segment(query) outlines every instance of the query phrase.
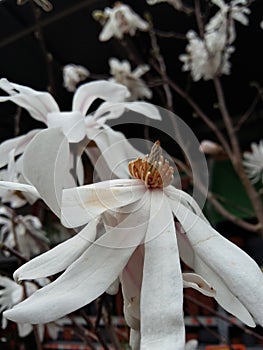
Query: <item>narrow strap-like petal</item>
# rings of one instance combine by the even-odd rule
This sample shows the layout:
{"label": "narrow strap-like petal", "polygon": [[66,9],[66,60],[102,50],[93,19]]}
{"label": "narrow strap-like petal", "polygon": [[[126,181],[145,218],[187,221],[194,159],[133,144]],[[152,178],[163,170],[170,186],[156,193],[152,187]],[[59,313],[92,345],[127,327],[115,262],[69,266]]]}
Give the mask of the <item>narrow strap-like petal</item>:
{"label": "narrow strap-like petal", "polygon": [[18,281],[30,279],[34,279],[44,277],[51,276],[55,274],[64,270],[78,258],[92,243],[95,239],[97,231],[96,232],[97,221],[93,220],[81,231],[73,237],[59,244],[53,248],[29,261],[17,269],[14,273],[14,279]]}
{"label": "narrow strap-like petal", "polygon": [[39,92],[27,87],[9,82],[8,80],[4,78],[0,80],[0,88],[7,92],[10,96],[0,96],[0,102],[10,101],[15,103],[19,106],[24,108],[30,113],[33,118],[42,122],[46,123],[46,115],[51,112],[58,112],[59,108],[56,102],[52,96],[47,92]]}
{"label": "narrow strap-like petal", "polygon": [[148,226],[145,242],[145,251],[143,275],[141,294],[141,350],[158,349],[171,349],[184,350],[185,344],[185,333],[183,311],[183,284],[173,216],[167,198],[162,191],[156,190],[152,192],[151,209],[151,217]]}
{"label": "narrow strap-like petal", "polygon": [[[183,206],[176,205],[174,209],[174,213],[178,219],[184,230],[188,239],[192,246],[196,256],[195,263],[195,267],[196,272],[202,275],[217,291],[216,298],[219,292],[220,286],[214,284],[212,279],[219,277],[231,292],[244,307],[250,312],[257,322],[263,325],[263,310],[257,306],[263,303],[263,274],[259,267],[253,259],[241,249],[221,235],[206,222],[197,215]],[[241,320],[251,326],[253,321],[247,312],[247,316]],[[207,268],[206,275],[202,272],[196,269],[198,261],[197,256],[203,269]],[[227,311],[232,312],[234,303],[232,299],[232,304],[229,304]],[[219,276],[210,278],[210,274]]]}

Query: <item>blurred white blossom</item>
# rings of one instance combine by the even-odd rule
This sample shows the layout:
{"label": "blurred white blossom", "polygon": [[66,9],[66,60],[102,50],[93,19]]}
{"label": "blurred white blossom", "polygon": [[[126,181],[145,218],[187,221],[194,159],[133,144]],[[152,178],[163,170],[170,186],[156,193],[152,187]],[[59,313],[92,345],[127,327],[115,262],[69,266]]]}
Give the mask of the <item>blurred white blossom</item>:
{"label": "blurred white blossom", "polygon": [[106,41],[113,37],[120,39],[122,39],[124,34],[128,34],[134,36],[137,30],[137,29],[143,31],[147,31],[149,27],[148,23],[144,20],[132,10],[130,6],[127,5],[120,2],[116,2],[112,8],[106,7],[102,15],[104,19],[103,29],[99,36],[99,41]]}
{"label": "blurred white blossom", "polygon": [[48,245],[49,241],[46,235],[45,231],[42,230],[42,225],[40,221],[36,216],[30,215],[16,215],[13,211],[8,209],[4,207],[0,207],[0,242],[4,243],[8,247],[17,249],[22,255],[28,258],[32,257],[48,249]]}
{"label": "blurred white blossom", "polygon": [[152,92],[141,78],[142,75],[149,71],[150,67],[147,65],[140,65],[135,68],[132,72],[130,63],[126,60],[120,61],[114,57],[109,60],[110,70],[110,74],[114,77],[109,80],[122,84],[127,87],[131,94],[127,100],[136,100],[145,98],[150,99],[152,96]]}
{"label": "blurred white blossom", "polygon": [[211,155],[215,155],[221,153],[223,151],[222,146],[210,140],[202,140],[199,147],[199,150],[204,153],[207,154]]}
{"label": "blurred white blossom", "polygon": [[63,66],[63,84],[66,89],[71,92],[73,92],[76,90],[77,84],[89,77],[90,73],[86,68],[80,65],[70,64]]}
{"label": "blurred white blossom", "polygon": [[252,183],[256,183],[261,180],[262,184],[263,182],[263,140],[262,140],[258,143],[260,144],[252,143],[251,146],[251,152],[244,152],[243,159],[244,157],[243,163],[247,172],[248,175],[251,180]]}
{"label": "blurred white blossom", "polygon": [[181,0],[147,0],[147,3],[150,5],[154,5],[158,3],[165,2],[166,2],[174,7],[175,9],[180,10],[182,9],[183,5]]}
{"label": "blurred white blossom", "polygon": [[190,71],[193,79],[195,81],[202,79],[207,80],[212,79],[216,76],[223,74],[229,75],[230,73],[231,64],[229,60],[231,55],[234,51],[234,46],[230,45],[234,42],[236,36],[234,20],[238,21],[244,25],[248,25],[248,19],[246,16],[251,12],[247,7],[247,0],[234,0],[229,4],[225,4],[223,0],[213,0],[213,3],[219,6],[219,10],[214,17],[213,16],[205,27],[205,31],[203,39],[199,37],[197,33],[192,30],[188,31],[187,36],[189,42],[185,49],[187,53],[179,56],[179,59],[184,63],[182,69],[184,71]]}

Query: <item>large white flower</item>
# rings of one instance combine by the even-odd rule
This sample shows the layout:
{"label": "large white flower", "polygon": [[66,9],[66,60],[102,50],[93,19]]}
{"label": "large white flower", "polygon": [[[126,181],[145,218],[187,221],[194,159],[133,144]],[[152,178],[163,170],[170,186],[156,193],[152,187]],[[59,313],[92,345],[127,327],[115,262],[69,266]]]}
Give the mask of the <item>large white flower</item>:
{"label": "large white flower", "polygon": [[114,77],[109,80],[125,85],[129,90],[131,94],[128,100],[132,101],[145,98],[150,99],[152,96],[152,92],[141,78],[141,76],[145,74],[151,68],[147,65],[140,65],[132,72],[130,63],[126,60],[120,61],[114,57],[109,60],[110,70],[110,74]]}
{"label": "large white flower", "polygon": [[[255,326],[255,321],[263,325],[263,311],[259,306],[263,301],[263,277],[260,268],[246,253],[216,232],[206,220],[196,202],[187,194],[171,185],[173,178],[173,169],[161,154],[158,141],[153,147],[151,153],[143,159],[139,158],[129,163],[129,172],[134,179],[117,179],[63,190],[61,206],[61,221],[67,227],[77,227],[82,228],[78,234],[47,252],[30,261],[15,271],[14,278],[18,281],[48,276],[64,271],[56,280],[38,291],[21,303],[4,313],[5,317],[16,322],[46,323],[59,318],[89,303],[100,295],[120,277],[124,300],[124,313],[126,321],[131,328],[131,344],[133,349],[185,349],[185,342],[183,308],[183,286],[193,286],[207,295],[213,295],[220,305],[249,326]],[[180,266],[180,256],[198,275],[183,275]],[[101,220],[104,224],[105,232],[98,232],[98,224]],[[30,157],[23,160],[30,163]],[[34,184],[40,192],[38,185]]]}
{"label": "large white flower", "polygon": [[[19,285],[9,278],[10,277],[0,275],[0,312],[11,308],[15,305],[23,300],[25,295],[29,296],[36,291],[38,287],[35,283],[26,281],[23,285]],[[29,335],[33,330],[33,326],[28,323],[18,323],[18,333],[20,337],[25,337]],[[59,330],[61,329],[58,324],[52,323],[47,324],[47,328],[50,338],[56,339],[58,335]],[[45,332],[45,326],[39,324],[37,327],[38,334],[41,342],[43,341]],[[45,279],[37,280],[37,284],[43,286],[49,282]],[[3,316],[2,321],[2,328],[5,329],[7,325],[7,321]]]}
{"label": "large white flower", "polygon": [[[46,124],[48,128],[60,127],[69,143],[77,145],[86,138],[89,140],[94,140],[101,154],[110,147],[111,157],[107,157],[107,166],[116,176],[121,177],[127,176],[126,164],[122,163],[117,169],[116,164],[116,151],[121,149],[125,160],[135,156],[138,152],[131,146],[122,133],[115,131],[105,124],[109,120],[118,118],[127,110],[132,111],[153,119],[162,119],[157,108],[146,102],[126,102],[125,100],[130,94],[127,88],[123,85],[107,81],[97,81],[84,84],[77,89],[73,97],[72,108],[72,112],[61,112],[56,102],[50,94],[46,92],[41,92],[16,84],[11,83],[5,79],[0,79],[0,88],[7,92],[11,96],[4,96],[0,97],[0,102],[11,101],[24,108],[30,113],[33,118]],[[22,154],[29,143],[42,129],[37,130],[33,130],[26,134],[3,142],[0,146],[0,167],[4,166],[8,161],[11,150],[15,156]],[[92,103],[99,98],[106,101],[93,113],[87,115]],[[64,180],[65,186],[73,185],[72,179],[68,177]],[[74,156],[78,159],[80,156],[79,152],[83,151],[83,146],[76,150]],[[64,153],[64,161],[68,167],[70,165],[66,158],[71,156]],[[89,156],[97,158],[89,149]],[[72,155],[71,166],[74,160]]]}
{"label": "large white flower", "polygon": [[243,159],[244,157],[243,163],[246,169],[248,175],[251,180],[252,183],[256,183],[261,180],[262,184],[263,182],[263,140],[262,140],[258,143],[260,144],[252,143],[251,146],[251,152],[244,152]]}
{"label": "large white flower", "polygon": [[142,31],[147,31],[149,27],[148,23],[137,15],[131,8],[131,7],[127,5],[120,2],[116,2],[113,8],[106,7],[104,10],[103,17],[105,17],[106,21],[102,30],[99,36],[99,41],[106,41],[113,37],[115,37],[119,39],[123,39],[124,34],[128,34],[134,36],[137,30],[138,29]]}

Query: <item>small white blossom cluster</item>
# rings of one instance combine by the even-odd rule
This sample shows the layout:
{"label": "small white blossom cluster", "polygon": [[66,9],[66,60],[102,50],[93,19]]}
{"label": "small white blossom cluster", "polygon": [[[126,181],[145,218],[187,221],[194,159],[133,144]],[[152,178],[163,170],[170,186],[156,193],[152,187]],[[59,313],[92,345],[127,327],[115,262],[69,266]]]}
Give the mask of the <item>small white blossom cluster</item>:
{"label": "small white blossom cluster", "polygon": [[166,2],[171,5],[177,10],[181,10],[183,6],[182,1],[180,0],[147,0],[147,3],[150,5],[154,5],[158,3],[165,2]]}
{"label": "small white blossom cluster", "polygon": [[260,181],[260,179],[263,184],[263,140],[262,140],[258,143],[260,144],[252,143],[251,146],[251,152],[245,152],[243,156],[244,158],[243,163],[246,169],[248,175],[251,180],[252,183],[256,183]]}
{"label": "small white blossom cluster", "polygon": [[216,76],[223,74],[229,75],[230,73],[231,64],[229,60],[231,55],[234,51],[234,46],[232,46],[236,36],[235,31],[235,26],[234,21],[238,21],[244,25],[248,25],[248,21],[247,16],[251,11],[246,7],[248,4],[246,0],[234,0],[229,3],[231,4],[225,4],[223,0],[213,0],[212,2],[220,8],[216,14],[205,27],[204,37],[200,38],[197,33],[191,30],[186,34],[189,42],[186,48],[187,53],[179,56],[179,59],[184,63],[182,67],[183,71],[190,71],[194,81],[197,81],[201,79],[208,80],[212,79]]}
{"label": "small white blossom cluster", "polygon": [[110,74],[114,77],[109,80],[125,85],[131,94],[128,100],[133,101],[131,100],[145,99],[143,98],[150,99],[152,96],[152,92],[141,78],[141,76],[145,74],[150,69],[148,65],[140,65],[135,68],[132,72],[130,63],[126,60],[120,61],[114,57],[109,60],[110,70]]}
{"label": "small white blossom cluster", "polygon": [[63,84],[66,89],[71,92],[75,92],[77,85],[88,77],[89,77],[90,73],[86,68],[80,65],[70,64],[63,66]]}
{"label": "small white blossom cluster", "polygon": [[125,33],[129,35],[134,36],[137,30],[146,31],[149,29],[149,24],[133,11],[130,6],[127,5],[120,2],[116,2],[112,8],[106,7],[103,12],[97,11],[93,14],[96,19],[97,17],[102,18],[101,23],[103,24],[103,28],[99,36],[99,41],[106,41],[113,37],[118,39],[122,39]]}

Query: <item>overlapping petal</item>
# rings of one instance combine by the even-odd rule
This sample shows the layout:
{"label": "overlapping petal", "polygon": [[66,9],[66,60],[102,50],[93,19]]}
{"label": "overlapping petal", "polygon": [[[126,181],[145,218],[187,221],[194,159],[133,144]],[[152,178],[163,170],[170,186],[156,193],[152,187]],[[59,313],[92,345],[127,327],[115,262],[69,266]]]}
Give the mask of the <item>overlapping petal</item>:
{"label": "overlapping petal", "polygon": [[[58,278],[54,282],[39,290],[27,299],[13,308],[4,313],[5,317],[16,322],[45,323],[55,320],[89,303],[103,293],[118,276],[127,263],[137,246],[142,243],[148,223],[149,217],[149,201],[146,200],[145,206],[141,209],[132,213],[116,227],[102,236],[96,241]],[[133,225],[136,223],[136,231]],[[49,313],[46,312],[48,306]]]}
{"label": "overlapping petal", "polygon": [[35,119],[42,122],[46,123],[46,115],[51,112],[58,112],[59,108],[56,102],[51,95],[47,92],[39,92],[27,87],[9,82],[7,79],[4,78],[0,80],[0,88],[7,92],[10,96],[0,96],[0,102],[10,101],[15,103],[21,107],[25,108],[31,115]]}
{"label": "overlapping petal", "polygon": [[193,250],[194,260],[194,270],[205,278],[216,290],[216,299],[225,309],[239,318],[245,323],[251,326],[255,325],[251,315],[253,316],[256,322],[263,324],[263,311],[257,306],[263,302],[263,294],[262,290],[263,278],[262,272],[254,260],[242,250],[234,244],[222,236],[207,223],[202,219],[189,210],[179,206],[174,207],[174,213],[182,226]]}
{"label": "overlapping petal", "polygon": [[127,88],[123,85],[107,81],[102,80],[96,81],[81,85],[76,91],[73,98],[72,111],[78,111],[85,116],[91,105],[97,98],[104,100],[109,100],[113,102],[117,102],[125,100],[130,94]]}
{"label": "overlapping petal", "polygon": [[23,156],[23,174],[27,181],[33,185],[38,191],[41,197],[55,214],[60,217],[61,202],[62,190],[67,182],[69,174],[69,145],[67,139],[60,128],[52,128],[50,129],[46,129],[38,133],[27,148]]}
{"label": "overlapping petal", "polygon": [[34,279],[38,278],[51,276],[64,270],[71,264],[80,257],[87,248],[92,244],[96,237],[97,231],[97,220],[93,220],[86,226],[77,234],[71,238],[59,244],[53,248],[29,261],[17,269],[14,273],[14,279],[18,282],[23,280]]}
{"label": "overlapping petal", "polygon": [[90,220],[98,216],[107,210],[117,208],[137,201],[142,197],[146,190],[145,186],[138,180],[134,180],[126,179],[128,180],[117,179],[88,185],[63,190],[62,196],[61,219],[62,224],[67,227],[77,227],[85,224]]}

